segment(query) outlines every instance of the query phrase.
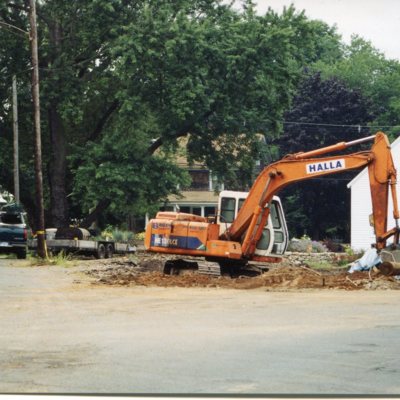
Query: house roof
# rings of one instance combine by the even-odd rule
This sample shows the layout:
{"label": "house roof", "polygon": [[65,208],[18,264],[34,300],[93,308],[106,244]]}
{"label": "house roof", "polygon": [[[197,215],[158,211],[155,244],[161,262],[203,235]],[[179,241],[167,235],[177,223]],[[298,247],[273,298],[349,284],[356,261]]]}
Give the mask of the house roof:
{"label": "house roof", "polygon": [[[347,188],[350,188],[366,174],[367,174],[368,168],[366,167],[358,174],[347,184]],[[396,147],[400,145],[400,137],[399,135],[391,144],[391,150],[395,149]]]}

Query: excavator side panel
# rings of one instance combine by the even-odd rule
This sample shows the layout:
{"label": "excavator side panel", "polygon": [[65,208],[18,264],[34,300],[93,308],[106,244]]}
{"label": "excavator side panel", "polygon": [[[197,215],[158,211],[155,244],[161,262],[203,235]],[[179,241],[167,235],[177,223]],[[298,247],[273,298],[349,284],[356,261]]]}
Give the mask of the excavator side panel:
{"label": "excavator side panel", "polygon": [[171,233],[171,227],[173,221],[165,219],[166,220],[160,219],[155,219],[150,221],[148,228],[146,231],[145,244],[146,248],[157,247],[165,247],[165,248],[169,247],[169,241]]}
{"label": "excavator side panel", "polygon": [[171,254],[177,249],[200,251],[206,251],[207,241],[218,239],[219,225],[202,222],[197,222],[190,219],[187,221],[182,221],[178,219],[172,220],[157,218],[150,221],[146,230],[145,245],[146,249],[151,250],[162,248],[167,249],[171,249]]}

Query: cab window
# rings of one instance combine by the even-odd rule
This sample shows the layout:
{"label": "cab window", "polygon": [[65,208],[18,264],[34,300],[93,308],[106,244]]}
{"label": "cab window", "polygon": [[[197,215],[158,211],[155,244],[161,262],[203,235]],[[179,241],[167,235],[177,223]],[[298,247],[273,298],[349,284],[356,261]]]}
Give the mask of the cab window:
{"label": "cab window", "polygon": [[281,228],[281,223],[279,215],[277,208],[277,206],[275,203],[271,203],[271,207],[270,212],[272,223],[274,229],[278,229]]}
{"label": "cab window", "polygon": [[239,199],[238,200],[238,213],[239,211],[243,205],[246,199],[241,198]]}
{"label": "cab window", "polygon": [[235,198],[231,198],[223,197],[221,200],[221,218],[222,222],[230,223],[234,221],[235,215],[235,210],[236,200]]}

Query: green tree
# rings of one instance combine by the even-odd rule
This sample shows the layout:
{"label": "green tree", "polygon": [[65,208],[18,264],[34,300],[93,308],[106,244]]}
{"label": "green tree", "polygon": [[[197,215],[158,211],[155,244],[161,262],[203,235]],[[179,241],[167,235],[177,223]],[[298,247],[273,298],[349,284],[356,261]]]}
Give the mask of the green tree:
{"label": "green tree", "polygon": [[[364,125],[373,120],[373,116],[370,112],[371,103],[362,96],[360,91],[352,89],[342,81],[336,78],[322,79],[320,74],[316,73],[306,77],[297,94],[290,109],[285,115],[286,122],[284,132],[278,141],[282,157],[286,154],[315,149],[344,141],[349,141],[369,134],[368,128],[359,129],[357,125]],[[316,240],[327,238],[339,238],[347,240],[349,233],[349,192],[345,184],[356,174],[354,172],[331,175],[324,178],[315,178],[289,187],[282,193],[289,227],[291,234],[298,237],[306,233]],[[358,151],[351,148],[350,152]]]}
{"label": "green tree", "polygon": [[365,98],[370,99],[372,111],[376,117],[371,123],[376,131],[380,128],[393,137],[397,137],[400,129],[400,63],[396,60],[387,60],[382,53],[372,46],[370,42],[365,40],[358,36],[354,36],[350,45],[344,47],[343,56],[332,63],[326,63],[322,61],[318,61],[315,66],[315,69],[321,71],[324,77],[337,77],[347,83],[350,87],[360,90]]}
{"label": "green tree", "polygon": [[[38,3],[43,146],[48,216],[55,227],[68,224],[71,205],[74,217],[80,217],[89,210],[99,211],[109,207],[122,207],[123,199],[136,210],[155,204],[186,178],[171,165],[171,157],[179,137],[190,134],[189,158],[207,163],[220,177],[233,165],[249,170],[257,152],[257,137],[253,134],[260,132],[269,137],[276,136],[280,129],[279,122],[293,95],[303,66],[322,57],[332,56],[337,38],[332,30],[320,23],[311,22],[291,6],[280,15],[270,10],[263,16],[256,16],[251,2],[247,2],[244,11],[236,11],[219,0],[185,0],[160,2],[153,0],[84,0],[77,2],[62,0],[45,1]],[[4,45],[0,50],[0,70],[7,75],[19,72],[24,94],[21,98],[24,110],[29,109],[29,73],[23,74],[30,66],[28,43],[25,37],[20,38],[7,31]],[[27,27],[25,1],[11,0],[0,5],[0,19],[23,28]],[[27,156],[23,166],[27,192],[31,191],[32,140],[29,136],[23,150]],[[0,124],[10,132],[9,94],[4,90],[0,95],[3,108]],[[21,119],[28,133],[32,129],[28,110]],[[9,164],[8,154],[0,156],[1,165]],[[10,135],[3,140],[4,148],[10,148]],[[322,39],[331,46],[328,52],[320,45]],[[3,182],[9,182],[10,174],[5,168]],[[138,178],[142,175],[155,180]]]}
{"label": "green tree", "polygon": [[[203,161],[217,174],[225,179],[233,176],[232,170],[251,171],[256,158],[258,138],[253,134],[262,130],[275,135],[279,128],[276,122],[288,105],[297,82],[301,65],[314,56],[315,30],[303,15],[290,8],[281,16],[271,12],[263,17],[256,17],[250,8],[242,15],[217,2],[182,2],[146,2],[138,11],[138,16],[124,29],[124,33],[116,40],[112,50],[114,83],[118,88],[116,95],[119,105],[117,118],[112,119],[106,133],[119,142],[121,129],[127,142],[141,158],[144,166],[163,145],[165,155],[173,153],[177,145],[177,139],[190,133],[188,148],[189,161]],[[102,185],[74,185],[82,193],[90,192],[85,198],[92,200],[92,208],[101,210],[112,201],[106,194]],[[76,182],[82,179],[84,170],[87,176],[87,156],[82,156],[86,161],[76,167]],[[83,148],[86,155],[91,155],[94,148],[98,149],[106,142],[102,141],[94,146],[90,142]],[[146,155],[143,147],[138,147],[138,137],[142,143],[149,143]],[[157,197],[146,196],[147,202],[156,203]],[[109,193],[113,193],[113,180],[108,180]],[[250,172],[241,175],[250,181]],[[158,186],[160,179],[155,179],[151,184]],[[114,189],[122,195],[120,186]],[[96,205],[96,198],[103,200]],[[162,176],[162,167],[158,177]]]}
{"label": "green tree", "polygon": [[[91,142],[82,148],[75,148],[71,159],[74,172],[74,177],[72,197],[72,203],[78,205],[77,212],[73,217],[80,218],[82,213],[91,215],[83,221],[83,226],[89,226],[99,214],[107,209],[118,217],[123,217],[130,214],[137,215],[143,215],[149,211],[154,211],[160,200],[166,200],[167,196],[172,193],[178,194],[178,188],[187,186],[190,178],[185,171],[180,169],[173,161],[170,154],[159,151],[150,157],[148,153],[149,142],[149,134],[153,129],[151,119],[144,118],[145,110],[139,115],[131,116],[131,129],[135,129],[135,135],[127,135],[123,128],[119,129],[114,123],[112,130],[106,132],[99,142]],[[127,122],[123,122],[124,127]]]}
{"label": "green tree", "polygon": [[28,18],[22,3],[17,7],[9,8],[6,2],[1,2],[0,7],[0,127],[0,182],[5,190],[13,193],[13,143],[12,110],[11,102],[12,96],[11,88],[12,76],[16,75],[18,86],[18,105],[20,140],[20,194],[22,203],[26,206],[31,221],[35,211],[34,196],[33,140],[31,95],[29,82],[31,68],[29,58]]}
{"label": "green tree", "polygon": [[[150,4],[142,10],[140,21],[133,22],[115,48],[116,70],[127,85],[119,94],[133,108],[135,99],[146,104],[161,128],[157,134],[157,139],[150,148],[151,152],[163,144],[175,144],[177,139],[190,133],[189,156],[192,160],[203,161],[216,173],[226,178],[227,172],[249,164],[248,160],[257,158],[254,149],[258,139],[254,134],[258,132],[274,137],[280,130],[279,123],[296,87],[302,66],[318,58],[317,53],[322,51],[318,45],[320,38],[331,36],[334,43],[333,33],[329,30],[323,31],[321,23],[310,23],[303,14],[290,7],[281,16],[271,10],[263,16],[256,16],[249,2],[244,14],[239,14],[226,7],[212,5],[207,12],[180,3]],[[245,156],[246,160],[238,158],[238,154]]]}

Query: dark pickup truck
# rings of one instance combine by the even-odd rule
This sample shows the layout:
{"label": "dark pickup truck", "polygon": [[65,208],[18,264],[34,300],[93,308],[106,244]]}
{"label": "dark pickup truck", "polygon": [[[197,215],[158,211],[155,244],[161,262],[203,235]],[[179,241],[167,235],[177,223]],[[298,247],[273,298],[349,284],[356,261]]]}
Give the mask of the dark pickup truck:
{"label": "dark pickup truck", "polygon": [[25,259],[27,254],[27,227],[23,213],[19,212],[14,212],[0,211],[0,254],[7,254],[12,253],[16,254],[18,259]]}

